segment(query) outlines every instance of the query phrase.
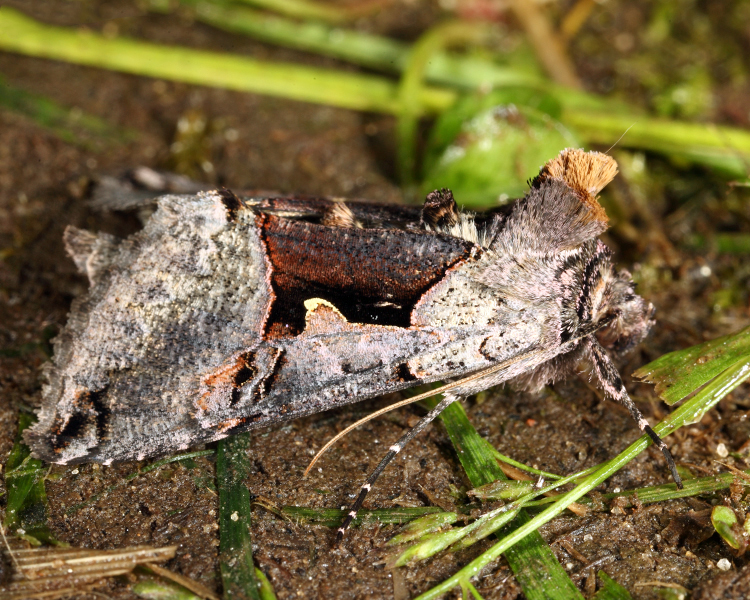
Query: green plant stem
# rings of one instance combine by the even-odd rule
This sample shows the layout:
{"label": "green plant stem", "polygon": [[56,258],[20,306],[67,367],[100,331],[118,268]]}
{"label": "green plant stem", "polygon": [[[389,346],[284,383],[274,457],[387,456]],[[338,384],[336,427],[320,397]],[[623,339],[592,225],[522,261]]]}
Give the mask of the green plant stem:
{"label": "green plant stem", "polygon": [[218,442],[217,457],[217,480],[219,492],[219,522],[220,534],[219,561],[224,591],[223,596],[224,600],[260,600],[252,554],[252,545],[250,533],[251,504],[248,490],[244,483],[249,473],[249,456],[250,434],[242,433]]}
{"label": "green plant stem", "polygon": [[486,38],[487,30],[474,23],[463,21],[452,21],[433,27],[416,42],[405,67],[399,89],[399,98],[402,110],[399,116],[397,128],[399,159],[398,161],[402,186],[408,190],[413,186],[416,166],[416,150],[419,118],[421,113],[420,100],[425,70],[430,60],[438,51],[447,46],[460,43],[479,44]]}
{"label": "green plant stem", "polygon": [[[437,586],[419,596],[419,600],[434,599],[460,584],[460,582],[479,575],[486,566],[527,536],[561,513],[572,503],[576,501],[603,482],[633,459],[652,443],[645,434],[616,457],[604,464],[594,473],[572,490],[560,496],[554,504],[519,527],[457,573]],[[653,430],[662,438],[685,424],[692,423],[699,419],[713,406],[750,376],[750,359],[736,363],[663,420]]]}
{"label": "green plant stem", "polygon": [[[409,44],[381,36],[335,27],[318,22],[298,22],[247,8],[202,0],[181,0],[180,4],[191,8],[198,20],[224,30],[245,35],[270,43],[290,48],[324,55],[388,73],[402,73],[407,66],[412,50]],[[425,67],[424,77],[429,81],[466,89],[472,89],[517,86],[542,88],[550,84],[540,75],[499,65],[490,60],[472,56],[460,56],[443,52],[435,52]],[[595,95],[574,92],[574,100],[591,107],[603,108],[607,104]],[[153,3],[152,10],[161,10],[159,3]]]}
{"label": "green plant stem", "polygon": [[357,3],[346,5],[336,5],[325,2],[317,2],[309,0],[239,0],[242,2],[274,11],[294,18],[320,20],[332,23],[343,23],[369,14],[375,11],[383,4],[383,0],[361,0]]}
{"label": "green plant stem", "polygon": [[[0,50],[158,78],[276,96],[358,110],[400,114],[401,107],[396,84],[381,77],[302,66],[290,63],[261,61],[229,54],[162,45],[125,38],[109,39],[92,31],[76,30],[42,24],[8,7],[0,9]],[[452,105],[458,96],[455,91],[431,87],[421,89],[421,114],[439,112]]]}
{"label": "green plant stem", "polygon": [[676,159],[711,167],[730,177],[744,177],[750,169],[750,131],[708,124],[682,122],[651,118],[636,115],[614,114],[564,108],[561,120],[574,128],[588,143],[605,145],[614,144],[628,148],[634,148],[666,154]]}

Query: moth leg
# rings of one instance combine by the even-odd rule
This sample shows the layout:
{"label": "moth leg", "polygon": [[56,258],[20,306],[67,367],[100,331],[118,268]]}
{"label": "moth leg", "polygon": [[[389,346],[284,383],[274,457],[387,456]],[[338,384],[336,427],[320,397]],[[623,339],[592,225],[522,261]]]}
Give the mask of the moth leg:
{"label": "moth leg", "polygon": [[587,338],[589,354],[595,374],[600,386],[607,395],[628,409],[641,431],[647,433],[654,443],[662,452],[665,457],[673,478],[678,488],[682,489],[683,485],[672,456],[664,441],[656,434],[638,408],[629,396],[621,378],[616,368],[609,357],[596,339],[591,336]]}
{"label": "moth leg", "polygon": [[420,433],[449,405],[458,400],[457,396],[446,394],[444,398],[417,423],[414,427],[405,434],[394,444],[390,447],[388,452],[369,476],[360,489],[359,494],[337,532],[336,544],[340,542],[349,526],[356,516],[363,503],[366,496],[378,478],[390,462],[403,448],[410,441]]}

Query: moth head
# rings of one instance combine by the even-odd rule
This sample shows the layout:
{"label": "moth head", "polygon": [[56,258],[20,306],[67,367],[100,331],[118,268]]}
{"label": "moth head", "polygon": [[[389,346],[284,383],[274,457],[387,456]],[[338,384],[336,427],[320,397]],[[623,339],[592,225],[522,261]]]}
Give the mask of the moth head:
{"label": "moth head", "polygon": [[641,342],[647,335],[654,322],[654,307],[635,292],[636,285],[632,280],[631,274],[625,270],[617,271],[611,270],[606,282],[606,286],[601,303],[597,311],[597,321],[609,320],[608,324],[597,332],[596,336],[601,345],[616,354],[621,354],[627,352]]}

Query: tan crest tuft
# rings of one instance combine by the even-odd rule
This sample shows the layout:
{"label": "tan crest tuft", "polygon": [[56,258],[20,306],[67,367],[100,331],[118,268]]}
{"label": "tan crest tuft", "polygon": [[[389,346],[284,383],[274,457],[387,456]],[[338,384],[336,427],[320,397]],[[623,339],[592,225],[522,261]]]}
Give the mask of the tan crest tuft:
{"label": "tan crest tuft", "polygon": [[597,200],[597,195],[616,175],[618,171],[616,160],[607,155],[596,151],[588,152],[578,149],[564,149],[555,159],[548,162],[540,171],[539,175],[532,183],[537,184],[549,178],[553,178],[563,180],[572,188],[579,193],[580,199],[591,208],[593,218],[606,223],[608,219],[604,210]]}

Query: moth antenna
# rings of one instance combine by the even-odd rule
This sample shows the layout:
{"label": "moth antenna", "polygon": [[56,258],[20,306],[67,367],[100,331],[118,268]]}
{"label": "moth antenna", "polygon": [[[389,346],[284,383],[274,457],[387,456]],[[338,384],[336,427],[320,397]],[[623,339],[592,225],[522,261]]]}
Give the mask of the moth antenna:
{"label": "moth antenna", "polygon": [[630,125],[612,145],[606,150],[605,154],[609,154],[609,153],[625,136],[635,125],[635,121],[634,123]]}
{"label": "moth antenna", "polygon": [[[451,390],[511,366],[524,359],[529,358],[539,352],[535,350],[513,358],[465,377],[429,391],[393,404],[383,408],[359,420],[346,428],[329,440],[318,452],[311,461],[303,473],[303,477],[307,476],[314,465],[330,447],[357,427],[390,411]],[[448,378],[452,375],[448,374],[444,377]]]}
{"label": "moth antenna", "polygon": [[349,510],[341,526],[337,531],[336,544],[340,543],[346,531],[362,506],[365,498],[376,481],[386,467],[397,455],[405,445],[420,433],[449,405],[458,400],[458,396],[447,394],[438,404],[423,417],[417,424],[390,447],[387,453],[367,479],[360,489],[359,494]]}
{"label": "moth antenna", "polygon": [[614,400],[627,408],[633,418],[637,423],[640,430],[648,435],[664,455],[673,478],[678,488],[683,490],[683,483],[677,471],[674,459],[663,440],[655,433],[641,412],[629,396],[622,380],[616,368],[609,357],[595,338],[589,337],[587,341],[589,353],[592,363],[594,372],[603,391]]}

